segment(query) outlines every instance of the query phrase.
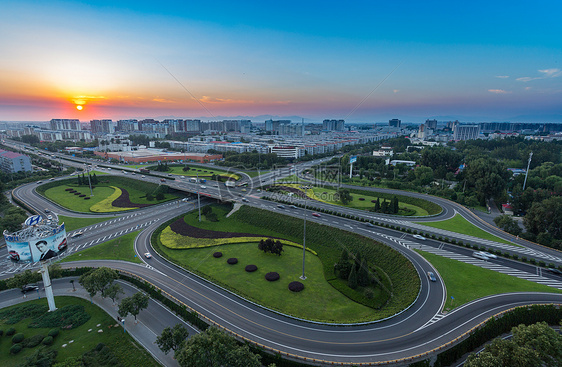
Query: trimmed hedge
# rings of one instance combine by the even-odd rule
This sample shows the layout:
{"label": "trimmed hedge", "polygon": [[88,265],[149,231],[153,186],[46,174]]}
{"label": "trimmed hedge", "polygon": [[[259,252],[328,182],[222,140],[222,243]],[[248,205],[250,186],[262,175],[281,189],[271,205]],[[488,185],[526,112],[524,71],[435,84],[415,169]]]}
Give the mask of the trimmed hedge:
{"label": "trimmed hedge", "polygon": [[48,336],[42,339],[42,344],[46,345],[47,346],[52,344],[54,339],[53,338],[52,336]]}
{"label": "trimmed hedge", "polygon": [[16,344],[17,343],[21,343],[24,339],[24,334],[22,333],[16,333],[12,338],[12,343]]}
{"label": "trimmed hedge", "polygon": [[20,352],[23,348],[21,345],[22,344],[16,344],[12,346],[9,351],[10,351],[10,354],[14,354],[14,355]]}
{"label": "trimmed hedge", "polygon": [[228,264],[233,265],[238,263],[238,259],[236,258],[229,258],[227,261]]}
{"label": "trimmed hedge", "polygon": [[48,333],[47,335],[53,337],[53,338],[57,336],[59,333],[59,329],[57,328],[53,329],[51,329]]}
{"label": "trimmed hedge", "polygon": [[222,257],[223,256],[222,252],[215,252],[214,254],[213,252],[213,257],[218,258]]}
{"label": "trimmed hedge", "polygon": [[16,330],[13,328],[9,328],[6,332],[6,336],[11,336],[15,334]]}
{"label": "trimmed hedge", "polygon": [[280,275],[276,272],[270,272],[265,275],[265,279],[269,281],[276,281],[280,279]]}
{"label": "trimmed hedge", "polygon": [[290,291],[295,292],[299,292],[303,290],[304,288],[304,284],[300,282],[296,281],[290,282],[288,287]]}
{"label": "trimmed hedge", "polygon": [[245,271],[248,272],[254,272],[259,268],[255,265],[248,265],[245,267]]}
{"label": "trimmed hedge", "polygon": [[26,348],[31,348],[35,347],[41,343],[45,337],[46,336],[42,335],[38,334],[39,335],[35,335],[29,338],[27,338],[22,341],[22,346]]}

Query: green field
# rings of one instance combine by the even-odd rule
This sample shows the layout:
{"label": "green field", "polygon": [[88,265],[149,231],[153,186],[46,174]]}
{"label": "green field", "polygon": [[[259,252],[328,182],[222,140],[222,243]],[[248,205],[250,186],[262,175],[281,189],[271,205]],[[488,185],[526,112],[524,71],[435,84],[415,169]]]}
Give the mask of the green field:
{"label": "green field", "polygon": [[[107,199],[117,191],[112,187],[117,187],[128,192],[130,202],[137,204],[157,204],[178,198],[175,194],[166,193],[163,200],[147,200],[147,194],[155,194],[160,186],[158,185],[143,181],[114,176],[102,176],[98,184],[93,185],[93,196],[90,196],[90,189],[88,185],[77,185],[77,178],[74,178],[56,182],[50,182],[40,186],[37,190],[49,199],[66,208],[79,212],[92,212],[92,207]],[[66,191],[67,188],[72,188],[84,194],[91,199],[86,200]],[[113,207],[107,202],[107,212],[130,210],[136,208],[121,208]]]}
{"label": "green field", "polygon": [[[374,192],[373,195],[358,194],[353,192],[350,193],[353,199],[352,201],[345,205],[339,201],[333,200],[337,191],[329,188],[315,187],[311,189],[301,190],[298,184],[288,184],[283,186],[298,188],[300,191],[306,192],[307,196],[315,200],[334,205],[343,206],[349,208],[367,210],[374,207],[372,200],[377,200],[377,197]],[[406,208],[406,211],[400,210],[397,215],[403,215],[406,213],[413,216],[425,216],[429,215],[428,211],[418,206],[406,203],[399,202],[399,208]],[[400,200],[400,196],[396,197]]]}
{"label": "green field", "polygon": [[[306,276],[324,283],[316,286],[330,299],[329,304],[315,306],[322,312],[309,312],[310,304],[315,304],[317,298],[326,303],[327,299],[314,295],[311,300],[304,297],[293,297],[295,304],[277,303],[279,296],[277,288],[269,287],[265,289],[257,288],[257,292],[243,283],[239,285],[236,278],[241,277],[241,281],[245,281],[246,274],[222,276],[217,267],[213,269],[210,265],[215,263],[212,254],[218,247],[211,247],[192,249],[174,249],[163,246],[160,240],[160,234],[164,230],[163,226],[153,235],[152,242],[158,252],[174,262],[224,285],[232,290],[267,306],[298,317],[346,323],[353,322],[370,321],[390,316],[406,307],[414,300],[419,288],[419,280],[411,263],[398,252],[367,238],[348,232],[313,223],[307,223],[307,248],[317,252],[317,257],[307,253],[307,262],[314,260],[318,264],[307,265]],[[227,219],[224,215],[230,211],[230,207],[213,205],[213,212],[217,214],[218,222],[198,221],[196,212],[187,213],[184,217],[185,222],[193,226],[214,231],[227,232],[248,233],[279,238],[297,243],[302,243],[302,220],[244,206]],[[339,280],[334,273],[334,264],[340,257],[343,248],[355,254],[359,252],[369,263],[372,272],[383,279],[383,283],[392,288],[392,298],[378,286],[372,286],[373,294],[369,296],[361,286],[356,290],[349,288],[346,281]],[[276,261],[279,267],[275,269],[263,269],[295,277],[302,273],[302,250],[294,247],[284,246],[286,252],[281,257],[273,256],[269,260]],[[235,257],[240,259],[240,263],[245,266],[253,261],[261,269],[269,265],[262,266],[262,254],[257,249],[257,245],[224,244],[231,238],[224,238],[225,242],[220,246],[226,257]],[[201,239],[184,236],[188,245]],[[339,312],[342,309],[358,308],[357,312]],[[220,243],[220,233],[216,234],[216,241]],[[344,306],[339,303],[343,300],[350,303]],[[285,292],[288,282],[281,289]],[[302,295],[312,294],[303,291]],[[365,307],[369,312],[361,311]],[[285,258],[290,260],[285,264]]]}
{"label": "green field", "polygon": [[469,222],[460,215],[456,214],[453,218],[446,220],[434,222],[416,222],[419,224],[430,227],[447,230],[452,232],[464,234],[479,238],[488,240],[512,245],[517,246],[512,243],[495,236],[475,226]]}
{"label": "green field", "polygon": [[[266,307],[279,310],[288,314],[311,320],[346,322],[369,319],[373,313],[373,309],[351,301],[335,289],[324,279],[321,261],[314,255],[306,253],[305,269],[306,281],[298,279],[302,274],[302,250],[284,245],[284,251],[281,256],[265,253],[258,249],[257,243],[247,243],[245,244],[231,244],[200,249],[174,250],[161,246],[161,250],[187,268],[192,269],[207,276],[232,289],[236,289],[242,295]],[[298,293],[292,292],[288,289],[288,284],[293,281],[301,281],[305,286],[304,290]],[[278,281],[270,282],[265,279],[265,274],[269,272],[276,272],[281,275]],[[250,273],[245,271],[245,265],[258,265],[258,270]],[[232,257],[238,258],[238,263],[234,265],[227,264],[226,260]],[[217,259],[212,256],[215,251],[223,252],[223,257]]]}
{"label": "green field", "polygon": [[[100,308],[81,298],[65,296],[66,297],[55,297],[56,306],[60,308],[68,305],[82,305],[91,317],[86,323],[73,329],[61,329],[59,335],[55,337],[52,345],[47,348],[56,350],[58,354],[56,358],[56,362],[62,362],[71,357],[78,357],[96,347],[97,343],[105,343],[124,366],[160,366],[146,350],[136,343],[128,333],[124,333],[122,327],[111,317]],[[27,357],[34,353],[40,347],[26,348],[16,355],[9,354],[9,350],[12,345],[11,337],[5,335],[5,331],[10,327],[14,327],[17,333],[23,333],[26,338],[40,334],[46,336],[51,328],[27,328],[30,321],[29,317],[14,324],[6,324],[4,320],[0,321],[0,329],[4,330],[4,334],[0,339],[0,360],[3,367],[19,366],[24,364]],[[24,303],[47,304],[47,300],[45,298]],[[1,310],[5,310],[20,306],[20,304]],[[97,333],[101,329],[104,333]],[[61,346],[66,343],[66,347]]]}
{"label": "green field", "polygon": [[[473,300],[487,296],[497,294],[513,292],[535,292],[562,293],[562,290],[550,287],[494,271],[422,251],[416,250],[419,253],[435,267],[441,276],[447,290],[447,299],[444,310],[449,311]],[[454,300],[450,299],[453,295]]]}
{"label": "green field", "polygon": [[63,216],[58,216],[60,222],[64,222],[66,231],[68,232],[85,227],[98,223],[106,221],[114,217],[102,217],[82,218],[78,218]]}
{"label": "green field", "polygon": [[139,231],[129,233],[120,237],[94,246],[85,250],[75,253],[64,258],[61,262],[79,261],[88,260],[98,260],[102,259],[107,260],[117,260],[128,261],[136,263],[143,263],[136,255],[134,248],[134,243],[136,236],[141,232]]}

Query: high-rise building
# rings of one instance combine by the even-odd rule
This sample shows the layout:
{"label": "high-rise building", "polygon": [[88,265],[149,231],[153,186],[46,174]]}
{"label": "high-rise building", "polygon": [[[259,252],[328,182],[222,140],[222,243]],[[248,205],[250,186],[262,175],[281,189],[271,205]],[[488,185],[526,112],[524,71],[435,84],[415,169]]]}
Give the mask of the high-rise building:
{"label": "high-rise building", "polygon": [[29,157],[25,155],[18,153],[4,150],[0,149],[0,170],[6,173],[13,173],[22,171],[31,172],[32,170],[31,161]]}
{"label": "high-rise building", "polygon": [[473,140],[478,138],[479,130],[479,125],[465,125],[456,124],[454,125],[453,138],[455,140]]}
{"label": "high-rise building", "polygon": [[432,120],[427,119],[425,122],[425,126],[429,129],[436,130],[437,128],[437,121],[436,119],[432,119]]}
{"label": "high-rise building", "polygon": [[111,119],[105,119],[103,120],[91,120],[90,123],[91,130],[92,134],[111,134],[115,132],[115,125]]}
{"label": "high-rise building", "polygon": [[50,122],[50,126],[51,130],[81,130],[81,125],[79,120],[77,119],[52,119]]}
{"label": "high-rise building", "polygon": [[400,128],[401,126],[401,120],[399,119],[393,119],[389,120],[389,127],[395,127]]}
{"label": "high-rise building", "polygon": [[138,131],[139,129],[139,125],[137,120],[135,119],[130,119],[128,120],[118,120],[117,123],[117,130],[121,132],[131,132]]}
{"label": "high-rise building", "polygon": [[345,121],[343,120],[339,120],[331,119],[333,120],[326,119],[324,120],[323,121],[323,130],[330,131],[344,131],[345,127]]}

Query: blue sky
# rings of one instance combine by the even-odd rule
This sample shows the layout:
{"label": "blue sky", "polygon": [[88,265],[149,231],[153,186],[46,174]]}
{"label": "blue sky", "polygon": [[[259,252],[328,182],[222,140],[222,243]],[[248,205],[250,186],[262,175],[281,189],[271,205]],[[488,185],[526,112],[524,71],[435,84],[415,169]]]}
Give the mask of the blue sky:
{"label": "blue sky", "polygon": [[562,13],[562,1],[512,2],[496,1],[491,4],[479,1],[463,4],[442,1],[344,2],[287,1],[274,4],[254,1],[231,2],[53,1],[22,1],[3,1],[0,23],[0,120],[47,120],[51,118],[137,118],[170,116],[213,118],[229,116],[301,116],[310,121],[320,121],[325,118],[345,118],[349,121],[374,122],[396,117],[405,121],[420,122],[432,117],[457,118],[462,121],[500,121],[519,118],[538,122],[562,119],[562,26],[559,18]]}

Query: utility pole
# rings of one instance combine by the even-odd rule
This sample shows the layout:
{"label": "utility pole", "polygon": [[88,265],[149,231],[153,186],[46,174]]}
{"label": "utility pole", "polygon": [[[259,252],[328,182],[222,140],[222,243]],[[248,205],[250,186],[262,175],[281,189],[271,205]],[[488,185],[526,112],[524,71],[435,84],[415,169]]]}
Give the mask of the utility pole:
{"label": "utility pole", "polygon": [[305,205],[303,215],[304,220],[303,239],[303,253],[302,272],[302,276],[299,278],[303,280],[307,279],[306,278],[305,273],[305,264],[306,244],[306,198],[305,200]]}
{"label": "utility pole", "polygon": [[526,173],[523,187],[522,191],[526,190],[525,189],[526,184],[529,171],[530,164],[532,159],[533,152],[530,152]]}
{"label": "utility pole", "polygon": [[86,163],[85,166],[86,164],[86,170],[87,170],[89,186],[91,194],[90,196],[93,197],[93,192],[91,184],[90,172],[89,168]]}

